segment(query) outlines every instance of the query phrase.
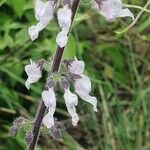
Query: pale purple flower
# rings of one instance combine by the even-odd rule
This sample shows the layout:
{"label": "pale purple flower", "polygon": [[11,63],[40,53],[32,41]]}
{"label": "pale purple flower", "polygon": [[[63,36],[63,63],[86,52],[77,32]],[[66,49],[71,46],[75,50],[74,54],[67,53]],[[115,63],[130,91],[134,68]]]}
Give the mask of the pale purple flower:
{"label": "pale purple flower", "polygon": [[97,112],[97,101],[96,97],[92,96],[89,95],[89,94],[91,91],[91,82],[89,78],[90,77],[88,77],[85,75],[81,75],[81,78],[76,79],[74,84],[75,86],[75,92],[85,101],[93,105],[93,110]]}
{"label": "pale purple flower", "polygon": [[67,42],[68,37],[67,35],[70,29],[71,23],[71,18],[72,14],[71,10],[68,5],[64,5],[63,8],[61,8],[59,9],[57,14],[59,26],[61,27],[62,31],[58,34],[56,38],[56,42],[61,48],[65,46]]}
{"label": "pale purple flower", "polygon": [[28,90],[30,88],[30,84],[37,82],[40,78],[41,78],[42,74],[41,66],[37,63],[33,62],[35,61],[30,60],[31,64],[25,66],[25,71],[28,76],[27,81],[26,79],[25,85],[27,88]]}
{"label": "pale purple flower", "polygon": [[132,13],[131,13],[129,9],[125,8],[126,9],[123,9],[123,5],[121,1],[119,0],[102,0],[101,3],[102,4],[98,4],[95,0],[92,0],[92,4],[95,9],[102,15],[107,19],[105,20],[112,21],[119,17],[132,17],[130,18],[134,19],[134,17]]}
{"label": "pale purple flower", "polygon": [[96,97],[90,96],[90,94],[89,94],[91,91],[91,82],[89,78],[90,77],[88,77],[85,75],[83,73],[85,65],[83,61],[79,61],[76,59],[68,66],[68,70],[73,74],[76,74],[80,75],[80,78],[78,78],[74,79],[75,92],[85,101],[88,102],[93,105],[93,110],[96,111],[97,111],[97,101]]}
{"label": "pale purple flower", "polygon": [[50,110],[44,117],[42,123],[43,121],[43,123],[48,129],[52,127],[52,125],[53,127],[55,123],[54,122],[54,118],[52,113],[51,112]]}
{"label": "pale purple flower", "polygon": [[33,41],[38,38],[39,34],[40,31],[44,29],[53,18],[54,10],[54,6],[53,8],[54,2],[55,1],[49,1],[43,2],[40,0],[36,0],[35,5],[35,16],[37,20],[38,21],[40,22],[35,25],[31,25],[33,26],[29,27],[28,32],[32,41]]}
{"label": "pale purple flower", "polygon": [[76,74],[80,75],[83,74],[85,66],[85,63],[82,61],[80,60],[79,62],[75,57],[75,60],[68,66],[69,72],[73,73],[71,74]]}
{"label": "pale purple flower", "polygon": [[62,31],[58,33],[56,38],[56,42],[61,48],[65,46],[67,43],[68,37],[66,33]]}
{"label": "pale purple flower", "polygon": [[72,125],[75,126],[76,126],[79,120],[79,117],[77,113],[76,112],[76,108],[75,107],[77,106],[78,102],[78,98],[76,94],[72,93],[69,89],[70,88],[66,89],[63,90],[65,90],[64,95],[64,97],[67,109],[72,118]]}
{"label": "pale purple flower", "polygon": [[52,88],[48,88],[48,90],[44,90],[42,93],[42,98],[46,107],[48,107],[48,113],[43,119],[43,123],[47,128],[51,128],[54,124],[54,118],[53,116],[55,112],[56,108],[56,99],[53,87]]}
{"label": "pale purple flower", "polygon": [[66,6],[62,6],[64,7],[59,9],[57,14],[58,18],[58,22],[60,27],[65,30],[67,31],[65,32],[68,32],[71,25],[71,14],[72,16],[71,9],[67,6],[69,5],[64,5]]}
{"label": "pale purple flower", "polygon": [[46,107],[51,107],[52,110],[55,111],[56,104],[56,100],[55,93],[53,87],[52,88],[48,88],[48,90],[44,90],[42,93],[42,98]]}

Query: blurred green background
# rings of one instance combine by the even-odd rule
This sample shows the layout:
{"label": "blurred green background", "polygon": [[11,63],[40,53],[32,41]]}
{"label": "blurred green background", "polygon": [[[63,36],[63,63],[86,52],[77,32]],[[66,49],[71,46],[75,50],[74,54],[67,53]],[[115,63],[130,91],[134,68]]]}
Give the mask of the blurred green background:
{"label": "blurred green background", "polygon": [[[150,150],[150,50],[150,12],[144,12],[135,25],[126,33],[119,35],[115,31],[121,30],[128,26],[131,22],[131,18],[126,18],[118,19],[112,23],[105,22],[105,19],[93,10],[87,0],[83,0],[78,10],[73,26],[64,56],[66,58],[71,58],[75,56],[80,59],[84,60],[86,64],[86,74],[91,77],[92,83],[92,94],[98,98],[98,113],[93,112],[91,105],[80,100],[77,109],[80,119],[77,127],[72,127],[70,117],[68,114],[61,93],[57,97],[57,109],[55,115],[59,120],[63,120],[67,129],[62,132],[62,140],[55,140],[44,134],[40,136],[37,150],[60,150],[81,150],[85,149],[92,150]],[[29,63],[29,59],[37,60],[43,58],[49,60],[54,54],[56,47],[55,39],[59,30],[56,17],[48,26],[47,28],[40,33],[40,37],[34,42],[30,41],[27,31],[28,27],[36,23],[33,10],[33,0],[0,0],[0,150],[25,150],[26,146],[24,140],[24,134],[27,129],[23,129],[18,134],[16,138],[10,136],[8,133],[14,119],[21,115],[28,119],[32,120],[35,115],[39,101],[41,92],[45,82],[45,78],[33,85],[29,91],[25,88],[24,83],[27,77],[24,71],[24,66]],[[124,1],[128,4],[144,6],[147,0],[128,0]],[[135,16],[140,12],[140,9],[132,8],[131,10]]]}

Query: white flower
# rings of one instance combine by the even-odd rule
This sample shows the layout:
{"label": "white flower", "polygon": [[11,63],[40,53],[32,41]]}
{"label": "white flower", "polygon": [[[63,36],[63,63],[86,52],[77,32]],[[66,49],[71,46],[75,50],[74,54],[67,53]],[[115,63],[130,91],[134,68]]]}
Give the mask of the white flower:
{"label": "white flower", "polygon": [[67,34],[62,31],[60,32],[59,32],[56,38],[56,43],[62,48],[63,47],[67,44],[67,40],[68,38]]}
{"label": "white flower", "polygon": [[58,15],[58,20],[59,26],[63,29],[67,31],[65,32],[68,32],[71,25],[71,16],[72,12],[71,14],[71,9],[68,8],[68,5],[63,6],[65,7],[59,9],[58,12],[57,17]]}
{"label": "white flower", "polygon": [[97,112],[97,99],[94,97],[89,95],[89,94],[91,91],[91,82],[89,78],[90,77],[88,77],[85,75],[81,75],[82,78],[79,78],[75,80],[75,85],[74,83],[75,87],[75,91],[84,101],[88,102],[93,105],[93,110]]}
{"label": "white flower", "polygon": [[44,90],[42,93],[42,98],[44,102],[45,106],[51,108],[52,112],[56,111],[55,110],[56,104],[56,100],[55,93],[53,87],[52,88],[48,88],[48,90]]}
{"label": "white flower", "polygon": [[54,8],[53,7],[54,2],[50,0],[46,1],[47,2],[43,2],[40,0],[36,0],[35,9],[35,16],[37,20],[43,23],[47,23],[51,20],[53,19]]}
{"label": "white flower", "polygon": [[67,42],[68,37],[67,36],[68,33],[71,25],[71,18],[72,14],[71,9],[69,9],[68,5],[63,6],[65,7],[59,9],[57,14],[58,18],[58,21],[59,25],[62,29],[63,30],[59,33],[58,34],[56,38],[56,42],[61,48],[65,46]]}
{"label": "white flower", "polygon": [[85,66],[84,62],[82,61],[78,61],[76,58],[68,67],[69,72],[71,72],[73,74],[77,74],[81,76],[81,78],[74,79],[75,83],[74,84],[75,88],[75,92],[85,101],[88,102],[93,105],[93,110],[96,111],[97,111],[97,99],[94,97],[89,95],[89,94],[91,91],[91,82],[89,78],[88,76],[87,78],[87,76],[83,74]]}
{"label": "white flower", "polygon": [[76,126],[79,120],[79,117],[77,113],[76,114],[76,110],[75,105],[76,107],[78,103],[78,99],[77,95],[76,95],[72,93],[71,92],[69,89],[70,88],[66,89],[65,90],[64,97],[67,109],[72,118],[72,125],[75,126]]}
{"label": "white flower", "polygon": [[39,31],[37,27],[33,25],[30,27],[29,26],[28,32],[32,41],[33,41],[38,38],[39,34]]}
{"label": "white flower", "polygon": [[69,71],[73,74],[77,74],[80,75],[84,72],[85,64],[83,61],[78,61],[75,57],[75,59],[70,65],[72,66],[68,66]]}
{"label": "white flower", "polygon": [[45,116],[43,119],[43,121],[42,121],[44,125],[48,128],[52,128],[50,127],[54,126],[54,118],[52,113],[51,112],[50,110]]}
{"label": "white flower", "polygon": [[48,107],[48,111],[49,111],[47,115],[43,118],[43,123],[47,128],[51,128],[54,124],[54,118],[53,116],[55,112],[56,108],[56,99],[53,87],[52,88],[48,88],[48,90],[43,91],[42,94],[42,98],[46,107]]}
{"label": "white flower", "polygon": [[88,94],[91,90],[91,82],[89,78],[90,77],[86,77],[88,76],[82,74],[81,77],[81,78],[75,80],[75,89],[76,91],[80,91],[80,93],[84,94]]}
{"label": "white flower", "polygon": [[114,20],[118,17],[132,17],[133,20],[134,18],[134,17],[132,13],[131,13],[129,9],[124,9],[122,8],[123,6],[122,2],[119,0],[105,0],[101,1],[101,2],[100,6],[95,0],[92,0],[93,7],[102,15],[109,21],[113,21]]}
{"label": "white flower", "polygon": [[25,66],[25,71],[28,76],[28,78],[25,83],[25,85],[27,88],[28,90],[30,88],[30,84],[37,82],[41,77],[42,75],[41,67],[33,61],[31,60],[30,59],[31,63],[31,64]]}
{"label": "white flower", "polygon": [[40,31],[44,29],[53,18],[54,10],[53,6],[54,2],[55,1],[49,1],[43,2],[40,0],[36,0],[35,7],[35,16],[37,20],[38,21],[40,22],[36,24],[38,25],[34,25],[30,27],[29,26],[28,32],[32,41],[33,41],[38,38],[39,34]]}

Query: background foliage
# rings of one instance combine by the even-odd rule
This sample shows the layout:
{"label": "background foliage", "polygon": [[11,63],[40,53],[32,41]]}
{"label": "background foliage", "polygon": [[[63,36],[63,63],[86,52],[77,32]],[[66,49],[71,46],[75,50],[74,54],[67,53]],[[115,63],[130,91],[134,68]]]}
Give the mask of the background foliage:
{"label": "background foliage", "polygon": [[[144,12],[134,27],[127,32],[120,35],[114,32],[126,27],[131,22],[131,18],[119,19],[112,23],[108,23],[101,16],[91,9],[88,1],[84,0],[80,7],[74,23],[73,27],[65,53],[64,57],[73,58],[75,55],[79,58],[84,60],[86,64],[86,74],[90,76],[93,84],[93,89],[92,93],[98,98],[98,113],[94,113],[90,105],[80,100],[77,110],[80,117],[80,122],[77,127],[72,127],[69,115],[68,115],[61,93],[58,96],[57,109],[55,115],[58,119],[64,121],[67,130],[62,132],[62,140],[55,140],[48,136],[41,134],[37,150],[59,149],[78,150],[83,149],[96,150],[100,149],[105,150],[113,149],[124,150],[146,150],[150,149],[150,50],[150,13]],[[32,43],[27,33],[28,27],[36,22],[34,17],[33,8],[33,1],[29,0],[0,0],[0,150],[25,150],[26,146],[24,140],[24,133],[26,129],[23,128],[18,134],[16,138],[11,137],[8,133],[13,120],[20,115],[32,120],[35,114],[40,97],[40,94],[44,85],[45,79],[33,86],[29,92],[24,85],[26,77],[24,70],[24,66],[28,63],[30,58],[37,60],[41,58],[50,59],[54,54],[56,46],[55,39],[59,29],[57,23],[56,18],[51,22],[47,29],[40,33],[39,39]],[[129,0],[125,3],[144,6],[147,1]],[[136,16],[140,10],[133,8],[132,11]]]}

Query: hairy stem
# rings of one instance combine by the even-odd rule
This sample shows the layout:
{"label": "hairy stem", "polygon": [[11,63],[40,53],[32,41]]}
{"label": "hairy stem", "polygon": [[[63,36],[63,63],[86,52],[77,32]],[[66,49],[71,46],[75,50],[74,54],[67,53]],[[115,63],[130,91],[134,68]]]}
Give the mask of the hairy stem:
{"label": "hairy stem", "polygon": [[[32,135],[33,137],[28,147],[28,150],[34,150],[35,148],[35,146],[38,140],[39,134],[40,129],[43,118],[46,111],[46,108],[44,104],[42,98],[38,107],[37,113],[36,114],[34,122],[32,129]],[[53,73],[58,71],[59,69],[59,68],[61,61],[64,50],[65,47],[61,48],[58,46],[56,50],[56,52],[54,58],[52,67],[51,72]],[[73,22],[75,14],[77,10],[78,5],[80,0],[74,0],[72,4],[72,22]],[[46,84],[47,86],[47,83]]]}

